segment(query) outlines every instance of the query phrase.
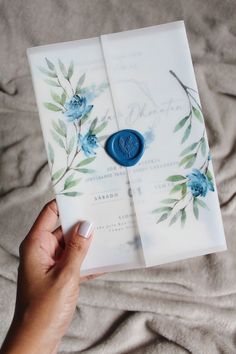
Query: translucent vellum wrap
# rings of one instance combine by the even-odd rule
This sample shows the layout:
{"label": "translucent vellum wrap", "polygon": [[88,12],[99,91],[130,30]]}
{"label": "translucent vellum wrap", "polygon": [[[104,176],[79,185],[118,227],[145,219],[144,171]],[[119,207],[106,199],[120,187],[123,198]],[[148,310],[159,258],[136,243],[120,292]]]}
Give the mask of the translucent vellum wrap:
{"label": "translucent vellum wrap", "polygon": [[[203,117],[184,24],[181,20],[174,23],[107,35],[97,38],[50,45],[27,49],[37,102],[56,198],[58,203],[62,227],[65,235],[76,222],[86,219],[95,222],[95,236],[81,271],[86,274],[96,271],[111,271],[132,268],[151,266],[223,250],[226,246],[217,192]],[[104,148],[105,142],[110,135],[121,129],[135,129],[145,137],[145,152],[136,166],[126,168],[119,165],[108,156]]]}

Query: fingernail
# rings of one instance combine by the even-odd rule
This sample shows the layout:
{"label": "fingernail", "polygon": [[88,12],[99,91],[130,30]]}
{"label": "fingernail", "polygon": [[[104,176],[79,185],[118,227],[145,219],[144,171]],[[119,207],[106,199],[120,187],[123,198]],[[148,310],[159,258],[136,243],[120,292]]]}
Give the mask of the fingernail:
{"label": "fingernail", "polygon": [[92,231],[93,227],[93,223],[91,223],[88,221],[82,221],[80,225],[77,232],[79,236],[81,236],[85,238],[88,238],[90,235]]}

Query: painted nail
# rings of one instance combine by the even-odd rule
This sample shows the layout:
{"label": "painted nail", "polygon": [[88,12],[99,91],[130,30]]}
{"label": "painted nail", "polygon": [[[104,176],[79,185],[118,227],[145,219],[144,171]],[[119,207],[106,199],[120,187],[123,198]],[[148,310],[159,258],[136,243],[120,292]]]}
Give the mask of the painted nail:
{"label": "painted nail", "polygon": [[81,236],[85,238],[88,238],[90,235],[92,231],[93,227],[93,223],[91,223],[88,221],[82,221],[80,225],[77,232],[79,236]]}

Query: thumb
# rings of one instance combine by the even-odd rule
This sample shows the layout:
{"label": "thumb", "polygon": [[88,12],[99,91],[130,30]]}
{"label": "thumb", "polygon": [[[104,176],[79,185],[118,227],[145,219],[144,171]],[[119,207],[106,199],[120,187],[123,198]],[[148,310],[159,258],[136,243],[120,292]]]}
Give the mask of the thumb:
{"label": "thumb", "polygon": [[65,267],[68,266],[73,270],[73,269],[77,272],[79,271],[82,263],[86,255],[90,245],[92,239],[93,229],[93,224],[87,221],[83,221],[73,227],[66,240],[66,245],[64,253],[63,261]]}

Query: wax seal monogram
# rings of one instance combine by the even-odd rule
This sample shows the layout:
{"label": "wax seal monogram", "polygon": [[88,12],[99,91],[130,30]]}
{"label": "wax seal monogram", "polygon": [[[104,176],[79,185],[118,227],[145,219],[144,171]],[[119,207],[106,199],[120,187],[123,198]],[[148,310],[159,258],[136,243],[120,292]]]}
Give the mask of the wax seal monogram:
{"label": "wax seal monogram", "polygon": [[119,145],[121,149],[121,150],[129,159],[134,157],[135,156],[137,151],[139,148],[139,144],[137,139],[136,136],[130,134],[125,138],[121,136],[119,139]]}
{"label": "wax seal monogram", "polygon": [[110,157],[114,159],[118,164],[125,166],[133,166],[139,161],[142,156],[144,152],[144,145],[145,147],[144,137],[137,131],[129,129],[125,129],[115,133],[109,137],[106,143],[105,148]]}

